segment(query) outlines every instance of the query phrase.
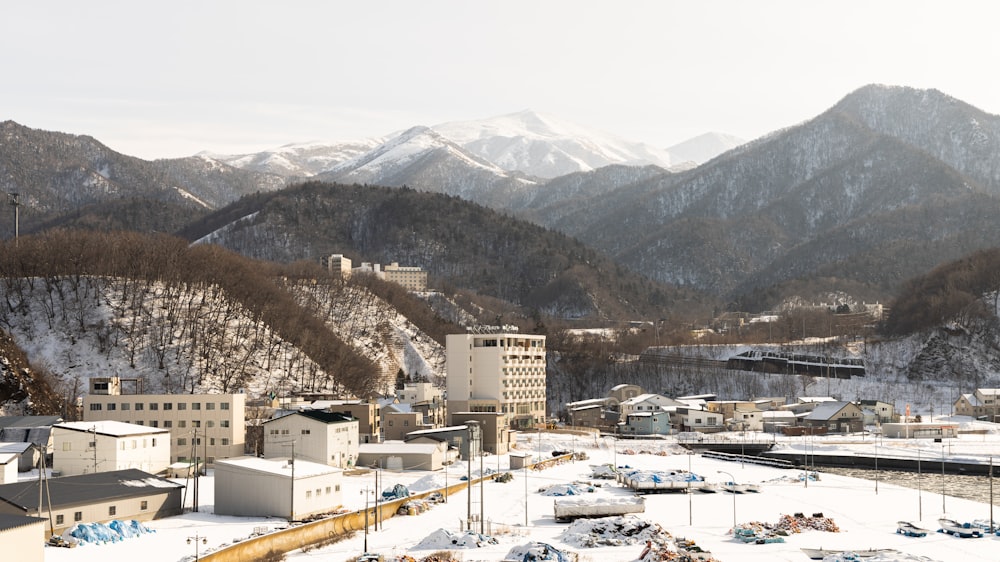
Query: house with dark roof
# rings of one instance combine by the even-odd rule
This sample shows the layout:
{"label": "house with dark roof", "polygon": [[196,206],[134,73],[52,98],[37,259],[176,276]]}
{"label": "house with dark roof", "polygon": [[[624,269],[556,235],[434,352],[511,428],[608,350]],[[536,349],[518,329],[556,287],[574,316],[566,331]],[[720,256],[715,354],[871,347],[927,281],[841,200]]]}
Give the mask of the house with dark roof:
{"label": "house with dark roof", "polygon": [[346,469],[354,466],[358,456],[359,432],[359,421],[353,417],[342,413],[320,410],[301,410],[264,422],[264,433],[263,456],[267,458],[290,457],[302,458],[313,462]]}
{"label": "house with dark roof", "polygon": [[[0,416],[0,443],[26,443],[36,445],[44,448],[45,453],[50,455],[53,451],[51,432],[53,424],[62,422],[62,418],[58,416]],[[19,470],[26,471],[37,466],[39,454],[37,448],[26,448]]]}
{"label": "house with dark roof", "polygon": [[851,402],[837,401],[825,401],[817,404],[811,412],[803,418],[803,424],[814,428],[825,427],[829,433],[837,432],[846,433],[861,432],[863,428],[863,414],[861,409],[858,405]]}
{"label": "house with dark roof", "polygon": [[[50,510],[55,534],[59,534],[79,523],[96,523],[131,519],[145,521],[182,514],[182,491],[184,486],[137,469],[124,470],[51,478],[44,481],[30,480],[0,485],[0,514],[49,518]],[[39,502],[39,485],[44,485],[41,508]]]}
{"label": "house with dark roof", "polygon": [[45,520],[41,518],[13,515],[0,514],[0,551],[7,555],[13,555],[18,562],[44,562]]}

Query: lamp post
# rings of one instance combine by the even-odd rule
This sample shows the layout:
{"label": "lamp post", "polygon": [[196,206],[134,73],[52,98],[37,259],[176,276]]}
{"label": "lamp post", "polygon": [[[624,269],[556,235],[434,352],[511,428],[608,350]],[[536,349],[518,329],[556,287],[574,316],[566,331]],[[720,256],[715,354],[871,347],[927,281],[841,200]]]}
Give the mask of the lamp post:
{"label": "lamp post", "polygon": [[693,475],[691,467],[691,458],[695,453],[691,450],[687,450],[686,453],[688,457],[688,463],[689,467],[688,474],[688,487],[687,491],[689,499],[689,526],[693,526],[693,516],[692,499],[691,482]]}
{"label": "lamp post", "polygon": [[919,448],[918,449],[918,504],[918,520],[922,521],[922,482],[921,459],[921,452]]}
{"label": "lamp post", "polygon": [[942,497],[942,513],[946,513],[946,506],[945,483],[945,463],[944,450],[944,446],[942,443],[941,454],[941,463]]}
{"label": "lamp post", "polygon": [[878,483],[879,479],[878,464],[878,445],[879,444],[875,443],[875,491],[876,495],[878,495]]}
{"label": "lamp post", "polygon": [[364,521],[365,523],[364,544],[363,548],[366,553],[368,552],[368,541],[369,519],[369,504],[368,499],[371,492],[371,489],[367,484],[361,492],[365,497],[365,514]]}
{"label": "lamp post", "polygon": [[733,532],[735,535],[736,529],[736,498],[735,483],[735,479],[732,474],[724,471],[717,471],[718,473],[727,475],[730,479],[733,484],[732,497],[733,495]]}
{"label": "lamp post", "polygon": [[201,536],[196,533],[193,537],[188,536],[186,541],[189,545],[193,543],[195,546],[195,562],[200,560],[199,552],[199,548],[198,546],[199,542],[203,545],[207,543],[207,537]]}

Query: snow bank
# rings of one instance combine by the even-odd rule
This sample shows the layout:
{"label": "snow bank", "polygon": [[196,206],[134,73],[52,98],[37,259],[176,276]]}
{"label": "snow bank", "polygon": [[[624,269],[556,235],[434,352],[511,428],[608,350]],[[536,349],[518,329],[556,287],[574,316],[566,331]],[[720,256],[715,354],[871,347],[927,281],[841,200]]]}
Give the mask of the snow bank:
{"label": "snow bank", "polygon": [[445,482],[444,478],[436,474],[429,474],[408,485],[409,490],[414,493],[419,493],[432,490],[440,489],[445,487]]}
{"label": "snow bank", "polygon": [[574,554],[562,551],[548,544],[539,542],[531,542],[523,545],[513,547],[504,558],[504,560],[523,562],[549,561],[560,562],[573,562],[578,559]]}

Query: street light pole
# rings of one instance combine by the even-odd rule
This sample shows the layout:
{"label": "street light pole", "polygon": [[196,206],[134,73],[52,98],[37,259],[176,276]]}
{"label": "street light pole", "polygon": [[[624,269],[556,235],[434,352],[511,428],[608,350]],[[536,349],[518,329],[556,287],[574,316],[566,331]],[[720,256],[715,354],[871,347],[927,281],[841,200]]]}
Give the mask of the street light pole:
{"label": "street light pole", "polygon": [[942,444],[941,464],[942,486],[942,513],[946,513],[946,506],[945,483],[945,464],[944,449],[944,445]]}
{"label": "street light pole", "polygon": [[922,521],[922,482],[921,459],[921,452],[918,447],[918,512],[918,520]]}
{"label": "street light pole", "polygon": [[879,444],[875,443],[875,492],[878,496],[878,482],[879,478],[878,465],[878,445]]}
{"label": "street light pole", "polygon": [[727,475],[733,483],[732,495],[733,497],[733,533],[735,536],[736,530],[736,498],[735,479],[732,474],[724,471],[716,471],[719,473]]}
{"label": "street light pole", "polygon": [[200,560],[198,543],[199,545],[199,539],[202,545],[207,544],[207,537],[201,536],[196,533],[193,537],[187,537],[187,544],[192,544],[192,540],[195,547],[195,562],[197,562]]}
{"label": "street light pole", "polygon": [[693,516],[692,499],[691,482],[693,475],[691,468],[691,458],[694,454],[694,452],[690,450],[687,450],[688,462],[689,467],[688,476],[688,487],[687,491],[689,499],[689,526],[693,526]]}

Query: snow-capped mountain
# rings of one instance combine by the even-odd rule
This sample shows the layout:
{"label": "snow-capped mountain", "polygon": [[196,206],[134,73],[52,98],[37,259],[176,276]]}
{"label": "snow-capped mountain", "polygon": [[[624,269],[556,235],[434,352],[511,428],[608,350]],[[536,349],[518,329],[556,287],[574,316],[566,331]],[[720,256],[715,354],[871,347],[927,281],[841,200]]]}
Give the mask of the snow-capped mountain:
{"label": "snow-capped mountain", "polygon": [[372,138],[355,141],[337,142],[315,141],[285,145],[281,147],[256,153],[236,155],[223,155],[203,152],[199,154],[221,161],[238,168],[284,176],[310,177],[322,172],[327,171],[341,163],[357,157],[379,146],[386,139],[380,138]]}
{"label": "snow-capped mountain", "polygon": [[406,186],[422,190],[446,193],[488,205],[510,200],[526,188],[536,185],[535,181],[515,172],[509,172],[488,161],[473,154],[428,127],[413,127],[370,151],[336,166],[327,172],[317,175],[317,179],[345,183],[365,183],[396,187]]}
{"label": "snow-capped mountain", "polygon": [[667,150],[673,162],[678,165],[688,161],[698,165],[702,164],[717,156],[745,143],[746,141],[735,136],[716,132],[709,132],[670,147]]}
{"label": "snow-capped mountain", "polygon": [[431,127],[437,132],[469,151],[509,171],[517,170],[533,176],[551,178],[582,171],[589,171],[612,164],[644,165],[652,164],[667,168],[672,162],[669,151],[643,143],[628,141],[607,133],[600,132],[527,110],[482,120],[444,123]]}

